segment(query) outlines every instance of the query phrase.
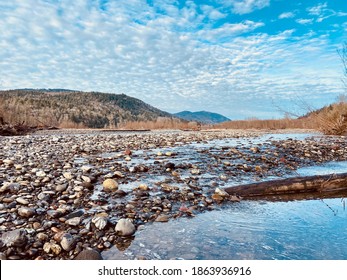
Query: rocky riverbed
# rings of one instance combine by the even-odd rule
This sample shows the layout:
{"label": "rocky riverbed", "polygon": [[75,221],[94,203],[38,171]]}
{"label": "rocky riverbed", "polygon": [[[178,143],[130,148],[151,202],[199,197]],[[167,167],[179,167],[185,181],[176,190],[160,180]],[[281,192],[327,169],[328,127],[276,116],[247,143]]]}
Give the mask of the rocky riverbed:
{"label": "rocky riverbed", "polygon": [[238,203],[242,198],[228,195],[223,191],[223,187],[243,183],[282,177],[295,176],[295,171],[300,167],[314,165],[330,161],[347,160],[347,140],[343,137],[334,137],[315,135],[295,134],[291,137],[254,131],[224,131],[189,132],[174,131],[130,133],[83,131],[48,131],[26,136],[0,137],[0,259],[96,259],[101,257],[100,252],[116,247],[120,249],[125,248],[136,238],[136,233],[146,227],[148,223],[162,223],[182,217],[192,217],[204,211],[211,211],[227,203]]}

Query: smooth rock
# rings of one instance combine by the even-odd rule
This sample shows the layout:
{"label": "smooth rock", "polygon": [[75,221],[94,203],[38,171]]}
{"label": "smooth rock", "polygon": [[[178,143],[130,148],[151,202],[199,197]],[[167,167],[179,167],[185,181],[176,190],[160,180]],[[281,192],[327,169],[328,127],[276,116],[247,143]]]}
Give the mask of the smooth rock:
{"label": "smooth rock", "polygon": [[76,242],[73,236],[69,233],[65,233],[62,237],[60,244],[62,248],[66,251],[70,251],[74,249],[76,244]]}
{"label": "smooth rock", "polygon": [[145,184],[140,184],[138,188],[139,189],[143,191],[145,191],[149,190],[149,187]]}
{"label": "smooth rock", "polygon": [[41,170],[41,171],[36,172],[36,176],[39,177],[45,177],[46,175],[46,173],[45,172]]}
{"label": "smooth rock", "polygon": [[55,186],[55,191],[59,192],[63,192],[64,191],[67,189],[67,185],[59,185]]}
{"label": "smooth rock", "polygon": [[169,220],[169,216],[164,214],[162,214],[158,216],[155,220],[155,222],[168,222]]}
{"label": "smooth rock", "polygon": [[68,180],[72,180],[73,179],[73,175],[69,172],[64,172],[66,173],[63,173],[64,178],[66,178]]}
{"label": "smooth rock", "polygon": [[136,230],[135,227],[132,222],[128,219],[125,219],[123,218],[119,220],[115,228],[115,230],[119,235],[124,236],[130,236],[134,234]]}
{"label": "smooth rock", "polygon": [[115,180],[111,179],[106,179],[103,183],[103,187],[104,191],[111,192],[113,192],[117,190],[118,188],[118,184]]}
{"label": "smooth rock", "polygon": [[90,172],[92,168],[91,166],[82,166],[81,169],[83,172]]}
{"label": "smooth rock", "polygon": [[16,198],[16,201],[21,204],[26,205],[30,204],[28,203],[30,202],[25,199],[21,197],[17,197],[19,198]]}
{"label": "smooth rock", "polygon": [[22,247],[27,243],[28,239],[25,230],[21,229],[17,229],[15,230],[3,233],[1,237],[1,240],[6,246],[11,247]]}
{"label": "smooth rock", "polygon": [[26,207],[22,207],[18,209],[18,215],[22,216],[20,217],[24,217],[28,218],[34,216],[36,212],[35,209]]}
{"label": "smooth rock", "polygon": [[78,226],[80,224],[81,220],[81,218],[79,217],[76,217],[69,219],[65,221],[65,223],[71,226]]}
{"label": "smooth rock", "polygon": [[217,194],[221,196],[222,197],[229,197],[229,195],[225,190],[218,188],[215,189],[215,194]]}
{"label": "smooth rock", "polygon": [[100,253],[96,250],[89,248],[82,251],[76,256],[75,260],[102,260],[102,257]]}

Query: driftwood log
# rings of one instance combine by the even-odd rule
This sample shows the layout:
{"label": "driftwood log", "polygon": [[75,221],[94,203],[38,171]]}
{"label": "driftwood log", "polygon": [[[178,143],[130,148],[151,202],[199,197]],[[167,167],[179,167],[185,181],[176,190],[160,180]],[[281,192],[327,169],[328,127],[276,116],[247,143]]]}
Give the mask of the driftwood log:
{"label": "driftwood log", "polygon": [[303,177],[299,177],[262,182],[228,187],[224,189],[228,194],[240,196],[244,198],[269,197],[273,196],[305,194],[307,195],[313,194],[325,196],[325,195],[343,193],[347,193],[347,173],[340,174],[335,174]]}

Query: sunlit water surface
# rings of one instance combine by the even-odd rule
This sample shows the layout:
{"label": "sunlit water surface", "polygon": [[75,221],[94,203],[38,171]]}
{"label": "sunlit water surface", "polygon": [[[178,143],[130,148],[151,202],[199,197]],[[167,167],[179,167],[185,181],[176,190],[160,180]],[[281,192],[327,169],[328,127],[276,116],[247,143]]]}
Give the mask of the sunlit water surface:
{"label": "sunlit water surface", "polygon": [[[244,201],[227,205],[212,211],[199,214],[193,218],[181,218],[164,223],[157,223],[147,224],[144,229],[137,232],[134,239],[127,248],[120,248],[114,247],[107,251],[103,252],[103,259],[132,259],[143,257],[150,259],[302,259],[347,259],[347,214],[344,197],[333,199],[306,200],[283,202],[257,201]],[[300,175],[314,175],[347,172],[347,162],[331,162],[323,165],[306,167],[296,171]],[[303,139],[309,135],[289,135],[265,136],[253,139],[251,143],[283,139],[290,137],[296,139]],[[221,142],[215,141],[208,145],[236,145],[241,140],[226,140]],[[192,144],[195,148],[201,144]]]}

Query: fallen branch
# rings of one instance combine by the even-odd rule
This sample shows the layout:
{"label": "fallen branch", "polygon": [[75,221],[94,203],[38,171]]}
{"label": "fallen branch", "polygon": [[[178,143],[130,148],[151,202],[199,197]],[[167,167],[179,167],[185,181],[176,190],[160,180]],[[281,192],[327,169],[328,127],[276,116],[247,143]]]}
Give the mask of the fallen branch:
{"label": "fallen branch", "polygon": [[263,197],[277,195],[300,194],[326,194],[347,191],[347,173],[343,173],[341,174],[334,174],[314,176],[290,178],[257,183],[248,184],[229,187],[224,189],[228,194],[240,196],[244,198]]}

